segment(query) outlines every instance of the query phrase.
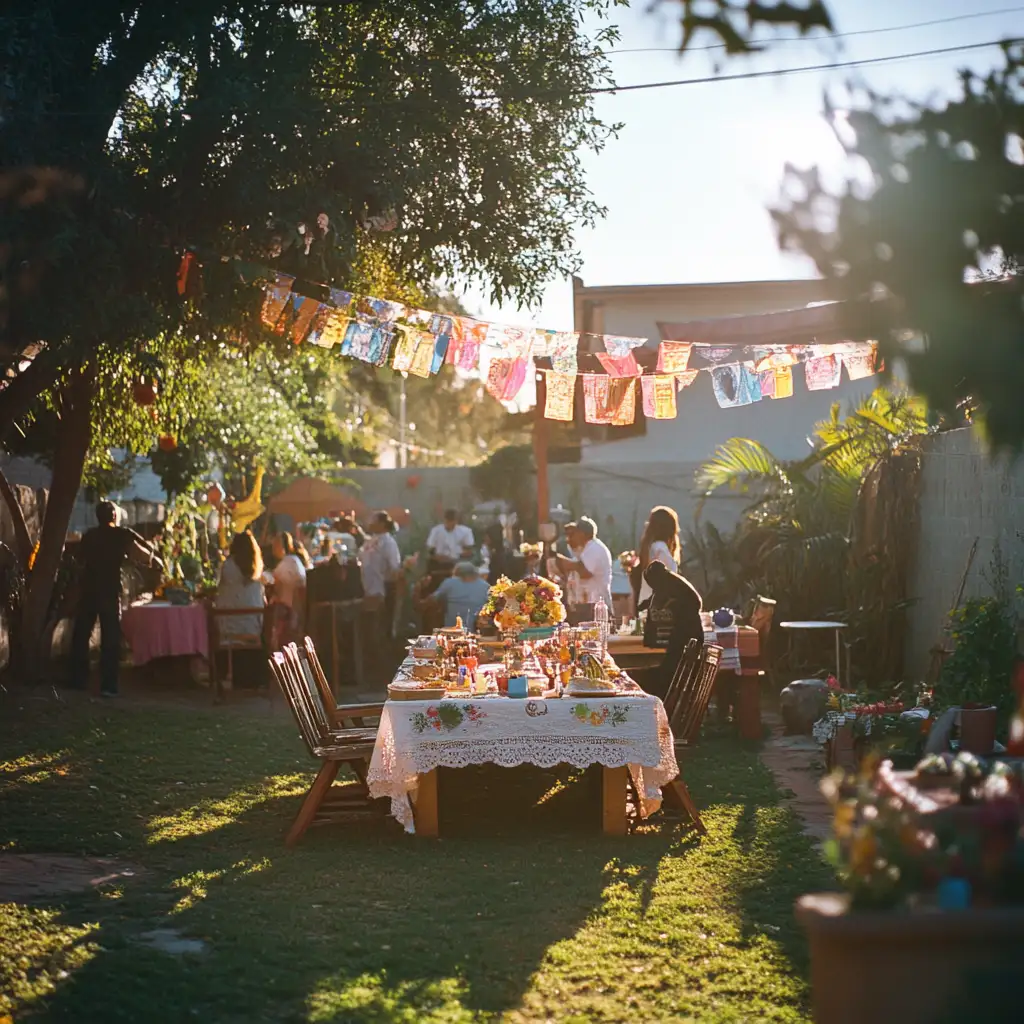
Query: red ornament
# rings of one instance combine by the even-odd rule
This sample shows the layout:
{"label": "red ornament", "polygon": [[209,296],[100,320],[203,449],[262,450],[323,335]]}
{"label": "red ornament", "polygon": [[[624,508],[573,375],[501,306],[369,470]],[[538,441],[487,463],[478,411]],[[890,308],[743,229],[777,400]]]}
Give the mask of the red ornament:
{"label": "red ornament", "polygon": [[177,441],[175,435],[171,434],[162,434],[158,439],[158,446],[161,451],[168,452],[174,451],[177,447]]}
{"label": "red ornament", "polygon": [[133,397],[136,403],[141,406],[151,406],[155,401],[157,393],[157,385],[156,380],[144,378],[138,378],[133,385]]}
{"label": "red ornament", "polygon": [[410,489],[415,490],[421,482],[421,477],[418,475],[410,475],[406,481],[406,486]]}

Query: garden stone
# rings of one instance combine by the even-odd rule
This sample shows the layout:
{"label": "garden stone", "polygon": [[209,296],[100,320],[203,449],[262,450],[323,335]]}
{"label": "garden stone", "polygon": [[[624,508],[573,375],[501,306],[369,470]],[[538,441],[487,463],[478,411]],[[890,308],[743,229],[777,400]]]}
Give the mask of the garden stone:
{"label": "garden stone", "polygon": [[780,707],[784,722],[786,734],[810,734],[814,723],[824,715],[826,709],[828,693],[828,686],[825,681],[817,679],[804,679],[790,682],[780,693]]}

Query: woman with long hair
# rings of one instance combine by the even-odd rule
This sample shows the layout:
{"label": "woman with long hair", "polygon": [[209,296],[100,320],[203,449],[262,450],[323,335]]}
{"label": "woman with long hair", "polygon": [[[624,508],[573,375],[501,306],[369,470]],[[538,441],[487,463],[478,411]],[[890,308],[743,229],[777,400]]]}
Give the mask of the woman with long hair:
{"label": "woman with long hair", "polygon": [[641,576],[653,561],[661,562],[672,572],[677,572],[681,555],[678,516],[674,510],[666,506],[657,506],[651,511],[640,541],[638,571],[641,577],[639,592],[637,596],[638,604],[650,598],[652,592],[649,583]]}
{"label": "woman with long hair", "polygon": [[[234,536],[231,543],[228,556],[221,568],[215,601],[216,608],[263,608],[265,600],[262,578],[263,568],[262,554],[254,536],[248,529]],[[262,631],[262,618],[255,616],[225,616],[219,621],[218,628],[221,636],[234,637],[247,636],[259,636]]]}
{"label": "woman with long hair", "polygon": [[299,554],[294,537],[288,531],[283,531],[273,538],[273,555],[278,561],[273,571],[274,587],[271,602],[274,613],[273,618],[272,645],[274,650],[278,650],[291,639],[297,638],[304,608],[306,581],[306,566]]}

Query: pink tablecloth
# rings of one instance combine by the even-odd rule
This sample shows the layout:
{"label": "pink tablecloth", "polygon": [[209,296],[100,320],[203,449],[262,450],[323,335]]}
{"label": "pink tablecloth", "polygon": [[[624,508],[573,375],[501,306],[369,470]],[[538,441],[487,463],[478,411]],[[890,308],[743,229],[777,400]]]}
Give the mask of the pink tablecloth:
{"label": "pink tablecloth", "polygon": [[133,604],[122,615],[122,630],[131,647],[134,665],[142,665],[155,658],[179,655],[198,655],[208,657],[209,648],[206,607],[201,604],[176,606],[163,602]]}

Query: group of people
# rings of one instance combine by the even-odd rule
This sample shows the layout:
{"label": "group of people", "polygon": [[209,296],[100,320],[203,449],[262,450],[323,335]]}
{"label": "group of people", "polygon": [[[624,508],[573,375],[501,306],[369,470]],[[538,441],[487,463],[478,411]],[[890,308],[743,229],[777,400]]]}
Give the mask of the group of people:
{"label": "group of people", "polygon": [[[451,508],[427,537],[428,570],[413,594],[413,603],[423,616],[423,626],[475,624],[491,586],[500,576],[518,577],[543,570],[561,580],[567,605],[592,609],[601,599],[612,612],[613,558],[593,519],[584,516],[564,527],[565,553],[554,554],[542,568],[539,555],[522,556],[508,548],[500,525],[487,528],[480,566],[474,560],[475,536]],[[220,572],[215,604],[222,609],[264,609],[269,627],[264,631],[262,615],[236,616],[222,621],[222,635],[265,635],[275,650],[305,630],[307,593],[319,569],[291,532],[278,532],[265,553],[250,530],[235,535]],[[84,534],[78,548],[80,594],[72,638],[72,686],[86,687],[89,640],[98,617],[101,628],[101,693],[116,695],[120,645],[121,568],[127,560],[154,567],[161,561],[137,533],[119,525],[116,505],[103,501],[96,508],[98,526]],[[384,511],[375,513],[365,533],[351,517],[336,520],[322,538],[318,550],[320,565],[351,579],[350,595],[363,598],[362,629],[371,658],[393,638],[402,562],[393,518]],[[638,609],[651,608],[650,623],[667,617],[676,623],[669,647],[702,635],[700,624],[701,599],[695,588],[678,573],[680,550],[678,520],[674,511],[661,505],[652,510],[644,530],[631,582]],[[272,558],[273,569],[265,571],[265,554]]]}

